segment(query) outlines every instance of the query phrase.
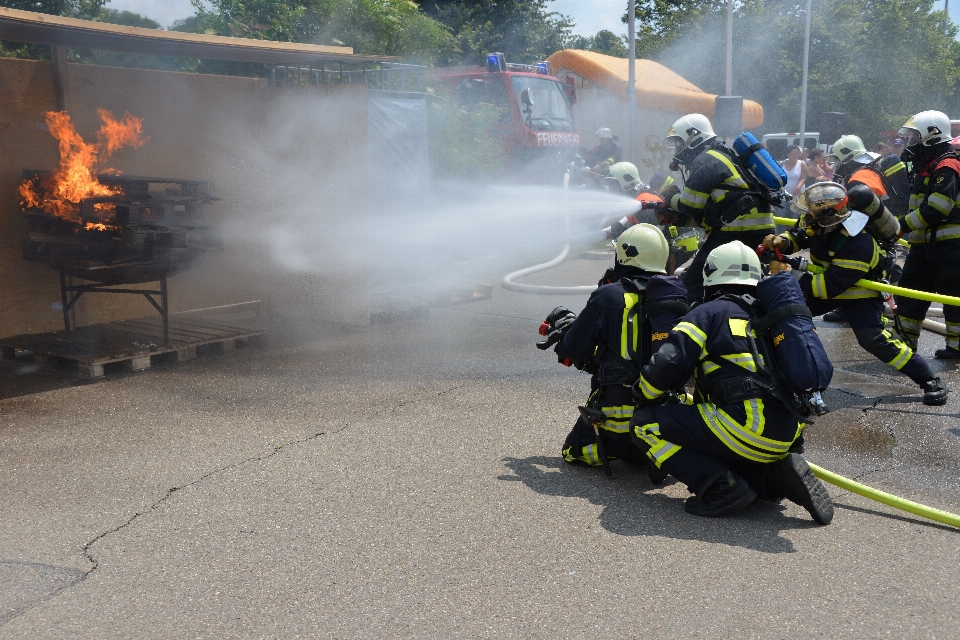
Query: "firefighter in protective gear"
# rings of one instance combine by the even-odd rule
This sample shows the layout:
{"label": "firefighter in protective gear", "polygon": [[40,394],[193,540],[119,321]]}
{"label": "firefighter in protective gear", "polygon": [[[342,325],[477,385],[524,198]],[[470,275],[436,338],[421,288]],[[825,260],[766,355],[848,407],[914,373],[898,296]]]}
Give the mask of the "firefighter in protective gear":
{"label": "firefighter in protective gear", "polygon": [[[610,167],[611,177],[604,180],[611,181],[615,179],[622,192],[635,198],[644,208],[626,216],[604,230],[607,238],[617,239],[627,228],[640,223],[658,225],[659,221],[655,213],[647,207],[654,203],[664,203],[664,198],[656,189],[640,180],[636,166],[627,162],[621,162]],[[675,225],[662,225],[661,230],[670,243],[670,258],[667,268],[667,274],[673,274],[676,266],[686,261],[697,249],[699,238],[694,228],[679,228]],[[669,186],[673,180],[660,173],[659,184]],[[600,283],[609,282],[609,272]]]}
{"label": "firefighter in protective gear", "polygon": [[[678,277],[664,275],[669,252],[668,244],[660,230],[649,224],[638,224],[625,231],[616,242],[615,280],[592,292],[585,308],[570,326],[555,349],[560,360],[567,358],[577,366],[592,373],[590,394],[586,406],[603,411],[608,420],[599,429],[606,455],[645,465],[645,459],[630,442],[628,431],[633,411],[632,385],[636,381],[643,353],[652,353],[651,346],[642,344],[643,306],[651,299],[679,301],[684,308],[685,291]],[[601,464],[595,432],[581,417],[563,443],[562,456],[567,463],[579,462],[594,466]],[[649,335],[657,346],[667,336],[664,329],[662,336]],[[671,323],[679,320],[683,313],[675,309]],[[646,290],[640,293],[634,283],[639,283]]]}
{"label": "firefighter in protective gear", "polygon": [[604,127],[597,130],[596,134],[600,141],[599,145],[588,152],[585,159],[588,165],[592,167],[600,164],[606,161],[611,165],[622,161],[622,149],[616,143],[612,132],[608,127]]}
{"label": "firefighter in protective gear", "polygon": [[[911,163],[912,186],[909,204],[910,211],[901,221],[901,228],[906,232],[904,236],[911,244],[899,283],[900,287],[960,297],[960,168],[960,156],[951,147],[950,123],[947,115],[938,111],[926,111],[914,115],[898,132],[906,140],[902,160]],[[897,300],[906,338],[916,350],[929,302],[904,297]],[[942,359],[960,359],[960,307],[944,305],[944,314],[947,332],[945,349],[935,351],[935,357]]]}
{"label": "firefighter in protective gear", "polygon": [[686,176],[683,191],[669,186],[664,194],[669,206],[662,216],[671,224],[687,225],[687,219],[707,230],[707,239],[681,277],[688,290],[688,300],[698,302],[703,296],[702,270],[707,256],[714,248],[734,240],[739,240],[750,246],[758,246],[764,237],[775,230],[771,205],[753,190],[734,159],[734,154],[719,142],[708,119],[703,114],[689,114],[677,120],[668,133],[667,141],[674,143],[677,150],[673,161],[685,168]]}
{"label": "firefighter in protective gear", "polygon": [[[875,194],[864,184],[854,185],[848,192],[842,185],[823,181],[805,189],[793,206],[801,217],[794,228],[778,236],[770,235],[764,239],[764,247],[790,253],[809,248],[812,263],[822,268],[822,273],[803,273],[798,280],[806,302],[814,318],[837,308],[843,308],[859,345],[878,359],[911,378],[924,391],[924,404],[941,405],[946,402],[947,390],[943,383],[933,374],[925,360],[903,341],[885,328],[882,293],[855,285],[859,279],[876,280],[884,277],[885,252],[866,228],[868,216],[864,211],[875,211],[884,206]],[[775,262],[770,264],[773,272],[780,270],[782,263]]]}
{"label": "firefighter in protective gear", "polygon": [[[687,313],[641,372],[635,395],[639,403],[631,423],[631,438],[656,466],[686,484],[695,495],[686,500],[685,510],[693,515],[715,517],[744,506],[757,497],[775,501],[786,498],[804,506],[819,523],[829,523],[833,513],[832,501],[799,455],[789,452],[802,433],[802,425],[788,407],[765,391],[755,391],[735,384],[758,369],[747,334],[750,315],[736,296],[753,293],[761,277],[761,265],[754,250],[736,240],[711,250],[704,264],[705,301]],[[694,405],[655,403],[667,390],[684,383],[693,374],[695,383]],[[725,388],[743,388],[745,392],[728,395]]]}
{"label": "firefighter in protective gear", "polygon": [[905,166],[901,163],[896,167],[889,167],[886,172],[880,168],[880,162],[884,159],[877,153],[867,151],[861,139],[854,135],[844,135],[835,142],[828,160],[834,162],[836,166],[834,180],[849,189],[857,184],[864,184],[870,188],[893,214],[899,217],[907,213],[907,202],[906,193],[901,193],[895,189],[894,180],[898,171],[902,169],[905,178]]}
{"label": "firefighter in protective gear", "polygon": [[[835,165],[834,180],[849,189],[858,184],[863,184],[870,188],[873,192],[895,216],[902,217],[907,211],[908,189],[904,188],[902,183],[906,181],[906,167],[901,163],[897,166],[882,170],[880,164],[883,160],[879,154],[867,151],[861,139],[854,135],[844,135],[835,142],[828,160]],[[841,306],[824,314],[824,320],[831,322],[847,322],[846,309]],[[899,266],[894,266],[888,277],[894,284],[899,278]]]}

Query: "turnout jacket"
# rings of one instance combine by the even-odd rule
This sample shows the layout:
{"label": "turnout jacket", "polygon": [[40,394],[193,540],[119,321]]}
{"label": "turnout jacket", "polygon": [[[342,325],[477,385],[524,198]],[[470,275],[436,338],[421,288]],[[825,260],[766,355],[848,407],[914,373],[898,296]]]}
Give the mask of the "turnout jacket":
{"label": "turnout jacket", "polygon": [[800,434],[800,426],[787,407],[771,396],[766,395],[717,406],[712,397],[712,390],[721,380],[739,377],[736,373],[715,363],[721,359],[743,368],[747,372],[757,372],[757,367],[746,334],[749,315],[739,304],[729,300],[713,299],[698,306],[686,314],[642,371],[637,386],[646,399],[655,400],[667,390],[679,387],[693,374],[696,385],[695,401],[701,417],[716,437],[735,453],[753,462],[772,462],[786,455],[792,442]]}
{"label": "turnout jacket", "polygon": [[[620,280],[601,286],[591,294],[586,306],[567,331],[555,350],[562,357],[566,357],[575,362],[584,362],[595,358],[601,366],[605,363],[619,363],[623,360],[631,361],[632,355],[640,352],[640,318],[630,321],[629,312],[640,300],[640,295],[629,290]],[[673,294],[678,299],[684,299],[687,290],[679,279],[673,276],[628,276],[648,287],[649,294],[653,294],[655,286],[658,297]],[[666,336],[655,336],[651,339],[656,349]],[[637,369],[643,363],[636,362]]]}
{"label": "turnout jacket", "polygon": [[670,199],[670,207],[693,220],[708,231],[735,232],[748,232],[773,231],[775,227],[771,205],[751,193],[751,187],[741,174],[741,170],[726,153],[715,145],[698,156],[691,165],[689,175],[685,182],[683,190]]}
{"label": "turnout jacket", "polygon": [[[619,280],[599,287],[592,294],[582,312],[570,326],[556,348],[556,353],[577,363],[579,367],[595,371],[591,381],[593,390],[587,404],[599,408],[607,415],[607,421],[600,425],[603,430],[621,434],[627,434],[634,407],[631,388],[636,380],[640,366],[642,317],[629,313],[641,301],[641,296]],[[646,289],[645,296],[655,298],[671,297],[678,300],[685,300],[686,289],[680,280],[673,276],[627,275],[638,282]],[[666,330],[649,336],[652,345],[650,353],[667,338]],[[583,453],[588,464],[600,464],[596,450],[588,446]],[[593,362],[592,367],[583,367],[583,362]]]}
{"label": "turnout jacket", "polygon": [[917,174],[912,185],[909,206],[910,212],[904,217],[903,222],[909,232],[904,236],[911,244],[960,239],[960,208],[957,203],[960,192],[960,160],[954,157],[948,157],[933,161]]}
{"label": "turnout jacket", "polygon": [[805,299],[827,299],[848,300],[879,297],[879,292],[856,286],[858,280],[875,278],[881,269],[880,262],[886,255],[870,233],[864,228],[853,234],[842,223],[829,232],[811,237],[797,226],[780,235],[790,243],[790,248],[783,253],[793,253],[806,248],[810,249],[811,262],[825,269],[820,273],[803,273],[798,280]]}

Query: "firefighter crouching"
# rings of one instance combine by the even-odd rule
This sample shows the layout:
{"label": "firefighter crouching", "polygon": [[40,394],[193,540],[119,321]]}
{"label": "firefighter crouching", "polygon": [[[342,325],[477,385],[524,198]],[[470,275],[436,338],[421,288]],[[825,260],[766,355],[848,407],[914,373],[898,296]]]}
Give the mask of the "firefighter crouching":
{"label": "firefighter crouching", "polygon": [[[761,277],[761,265],[755,251],[737,240],[713,249],[706,258],[703,272],[706,300],[692,309],[670,333],[668,338],[642,370],[637,386],[636,399],[640,402],[631,421],[631,438],[657,467],[685,483],[694,495],[686,500],[685,510],[694,515],[712,517],[743,507],[758,497],[775,501],[785,497],[805,507],[817,522],[828,524],[832,518],[833,506],[829,496],[800,455],[789,451],[803,430],[796,415],[783,403],[764,391],[748,392],[727,397],[726,391],[744,378],[734,371],[754,372],[758,369],[747,333],[750,316],[746,309],[727,295],[739,296],[754,292]],[[693,404],[650,404],[661,398],[665,391],[683,384],[693,374],[696,388]]]}
{"label": "firefighter crouching", "polygon": [[[868,186],[861,184],[851,187],[849,192],[841,185],[823,181],[808,187],[793,205],[801,216],[795,227],[780,235],[768,235],[763,242],[764,248],[790,254],[809,247],[812,264],[822,268],[821,272],[800,274],[799,282],[806,303],[814,317],[842,307],[859,345],[880,360],[911,378],[923,391],[925,405],[945,405],[948,391],[943,382],[934,376],[925,360],[901,339],[885,329],[882,293],[855,285],[859,279],[878,280],[885,277],[885,265],[889,264],[886,251],[882,249],[867,227],[869,220],[883,216],[883,203]],[[789,266],[773,260],[770,271],[789,270]]]}
{"label": "firefighter crouching", "polygon": [[[550,325],[569,324],[555,350],[562,363],[566,359],[592,374],[591,391],[586,407],[602,410],[608,420],[600,425],[599,433],[607,456],[645,464],[645,458],[631,443],[628,433],[634,406],[632,390],[642,364],[652,351],[649,341],[658,346],[665,339],[668,328],[654,328],[657,334],[645,335],[644,307],[650,308],[649,299],[664,303],[672,301],[673,308],[658,314],[661,321],[674,325],[685,312],[685,289],[678,278],[664,275],[668,254],[668,245],[662,233],[651,225],[639,224],[625,231],[616,242],[615,282],[598,288],[591,296],[579,317],[564,308],[557,308],[546,321]],[[580,418],[562,446],[562,456],[567,463],[581,462],[593,466],[602,464],[592,424]]]}
{"label": "firefighter crouching", "polygon": [[[960,155],[951,148],[950,121],[946,114],[938,111],[926,111],[914,115],[899,131],[904,138],[906,147],[901,158],[911,164],[912,187],[909,204],[910,211],[900,222],[911,245],[898,285],[902,287],[960,297]],[[906,340],[916,349],[929,302],[910,298],[897,299]],[[944,315],[946,326],[946,348],[935,351],[935,357],[942,359],[960,359],[960,307],[944,304]]]}
{"label": "firefighter crouching", "polygon": [[704,228],[710,234],[682,276],[691,304],[703,298],[703,267],[710,250],[734,240],[740,240],[748,246],[758,246],[765,236],[775,230],[771,204],[758,195],[745,178],[732,150],[727,149],[717,138],[707,117],[701,114],[688,114],[675,122],[668,133],[667,140],[675,143],[677,149],[674,160],[687,174],[682,192],[675,185],[664,189],[663,195],[669,207],[659,213],[664,223],[686,225],[688,220]]}

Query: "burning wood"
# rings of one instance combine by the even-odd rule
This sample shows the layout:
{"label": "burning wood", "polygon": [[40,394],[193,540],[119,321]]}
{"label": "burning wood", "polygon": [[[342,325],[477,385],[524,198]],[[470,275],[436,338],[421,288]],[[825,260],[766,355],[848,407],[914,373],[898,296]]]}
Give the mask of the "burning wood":
{"label": "burning wood", "polygon": [[[120,187],[102,184],[97,178],[98,166],[122,147],[140,148],[150,139],[142,136],[142,120],[126,112],[122,120],[117,120],[112,113],[104,109],[98,109],[101,124],[96,143],[87,143],[76,131],[67,112],[45,112],[45,119],[51,134],[59,141],[60,167],[56,173],[48,177],[39,176],[24,180],[20,187],[21,205],[24,209],[41,210],[72,222],[84,223],[79,209],[82,200],[93,197],[113,196],[122,194]],[[94,205],[94,211],[105,216],[113,213],[113,208],[109,203],[101,202]],[[101,223],[86,223],[86,229],[105,231],[111,226]],[[98,172],[119,175],[118,171],[107,168]]]}

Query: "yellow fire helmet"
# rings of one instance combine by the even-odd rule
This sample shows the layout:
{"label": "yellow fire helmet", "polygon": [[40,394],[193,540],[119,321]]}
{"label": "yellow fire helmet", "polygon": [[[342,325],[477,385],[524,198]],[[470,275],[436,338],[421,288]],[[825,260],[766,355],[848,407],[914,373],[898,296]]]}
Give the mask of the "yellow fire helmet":
{"label": "yellow fire helmet", "polygon": [[615,241],[617,264],[636,267],[648,272],[666,274],[666,266],[669,256],[669,244],[660,229],[653,225],[645,223],[640,223],[625,230]]}
{"label": "yellow fire helmet", "polygon": [[761,264],[756,252],[737,239],[715,248],[709,253],[703,269],[704,283],[705,288],[722,285],[743,285],[756,286],[761,278]]}

